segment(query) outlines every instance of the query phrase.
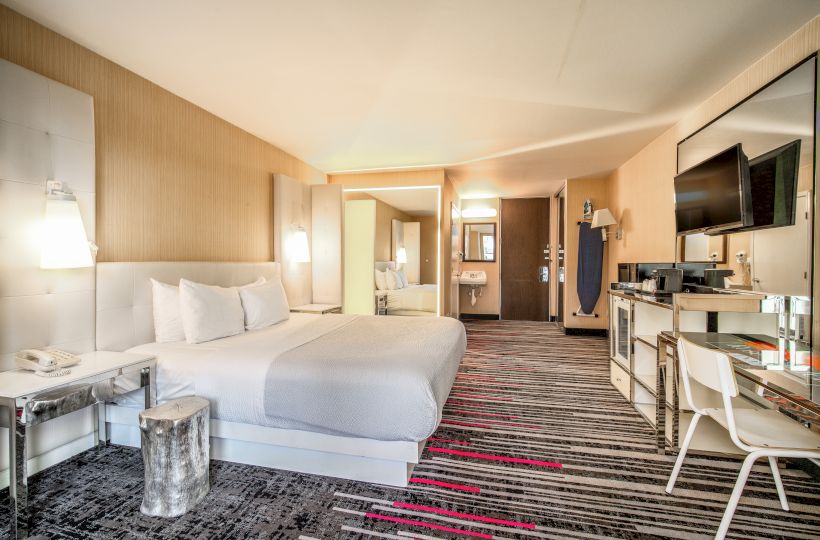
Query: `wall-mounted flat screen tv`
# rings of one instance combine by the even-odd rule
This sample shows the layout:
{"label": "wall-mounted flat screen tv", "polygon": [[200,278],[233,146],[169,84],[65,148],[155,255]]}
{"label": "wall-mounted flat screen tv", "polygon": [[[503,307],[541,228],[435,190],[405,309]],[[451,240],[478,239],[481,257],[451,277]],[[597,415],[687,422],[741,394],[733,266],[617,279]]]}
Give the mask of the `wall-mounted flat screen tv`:
{"label": "wall-mounted flat screen tv", "polygon": [[750,191],[749,163],[741,144],[737,144],[677,175],[674,180],[676,226],[678,235],[683,235],[701,232],[714,233],[725,230],[751,225],[753,221],[753,212],[749,195]]}
{"label": "wall-mounted flat screen tv", "polygon": [[753,224],[740,228],[721,231],[720,234],[795,225],[795,218],[798,176],[801,140],[793,141],[750,160],[749,165],[751,200],[753,211]]}

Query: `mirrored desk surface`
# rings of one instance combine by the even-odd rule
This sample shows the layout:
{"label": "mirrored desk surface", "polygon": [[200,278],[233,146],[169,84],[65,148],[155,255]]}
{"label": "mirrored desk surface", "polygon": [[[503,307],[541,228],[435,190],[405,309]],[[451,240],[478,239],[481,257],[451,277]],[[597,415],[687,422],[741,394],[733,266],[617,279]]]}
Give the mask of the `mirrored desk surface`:
{"label": "mirrored desk surface", "polygon": [[675,341],[679,335],[700,346],[719,350],[729,356],[738,375],[774,392],[793,404],[805,409],[814,415],[820,416],[820,358],[812,356],[810,348],[801,342],[757,334],[698,332],[662,332]]}

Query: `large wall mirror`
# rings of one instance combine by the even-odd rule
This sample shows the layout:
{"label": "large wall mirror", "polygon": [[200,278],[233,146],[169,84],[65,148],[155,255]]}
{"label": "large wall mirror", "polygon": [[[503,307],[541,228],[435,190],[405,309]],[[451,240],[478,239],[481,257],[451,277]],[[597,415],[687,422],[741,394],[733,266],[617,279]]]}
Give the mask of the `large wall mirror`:
{"label": "large wall mirror", "polygon": [[464,261],[469,262],[492,262],[496,260],[496,223],[469,223],[464,225]]}
{"label": "large wall mirror", "polygon": [[[796,202],[793,225],[714,236],[699,234],[677,237],[677,261],[692,261],[706,254],[705,262],[715,259],[717,267],[735,271],[725,284],[731,288],[788,296],[801,305],[800,311],[807,313],[805,306],[812,305],[814,245],[813,222],[814,200],[817,58],[813,55],[784,74],[717,119],[678,144],[678,173],[684,171],[738,143],[752,165],[765,159],[764,155],[789,144],[795,145],[798,141]],[[818,328],[818,318],[813,309],[813,328]],[[811,340],[807,328],[802,338]],[[780,175],[780,168],[772,176]]]}
{"label": "large wall mirror", "polygon": [[816,57],[812,56],[710,124],[678,144],[678,173],[683,171],[739,143],[752,164],[755,158],[794,141],[800,141],[797,189],[797,203],[794,225],[710,237],[699,234],[680,237],[677,250],[679,261],[682,255],[691,262],[690,256],[695,250],[700,258],[705,251],[708,262],[723,241],[725,255],[717,258],[718,267],[731,269],[736,274],[728,280],[731,287],[781,295],[811,297],[812,265],[812,222],[814,179]]}

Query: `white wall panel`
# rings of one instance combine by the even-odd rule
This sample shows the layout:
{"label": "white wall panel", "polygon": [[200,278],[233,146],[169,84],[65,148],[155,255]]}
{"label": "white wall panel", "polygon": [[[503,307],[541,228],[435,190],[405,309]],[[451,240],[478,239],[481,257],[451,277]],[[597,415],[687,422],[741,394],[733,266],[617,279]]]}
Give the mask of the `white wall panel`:
{"label": "white wall panel", "polygon": [[48,131],[48,115],[49,97],[48,80],[38,74],[22,69],[18,66],[5,60],[0,60],[0,117],[7,121],[29,127],[44,132]]}
{"label": "white wall panel", "polygon": [[74,192],[80,192],[94,193],[95,189],[94,183],[95,177],[95,162],[94,143],[84,142],[58,136],[52,135],[50,139],[52,170],[52,178],[62,181]]}
{"label": "white wall panel", "polygon": [[[52,270],[40,270],[41,233],[46,201],[46,180],[63,180],[66,189],[75,193],[89,240],[95,239],[95,172],[93,99],[89,96],[5,61],[0,61],[0,371],[14,368],[13,353],[20,349],[52,346],[75,353],[95,350],[95,268]],[[34,427],[29,438],[30,464],[34,472],[89,447],[93,439],[92,409],[87,409]],[[4,444],[0,447],[0,480],[7,477],[7,452]]]}
{"label": "white wall panel", "polygon": [[274,261],[281,263],[282,280],[290,306],[312,303],[312,279],[311,262],[301,263],[289,260],[288,243],[298,225],[306,230],[311,245],[312,243],[311,224],[311,197],[310,186],[286,175],[276,174],[274,178]]}
{"label": "white wall panel", "polygon": [[328,184],[311,186],[312,208],[312,275],[313,303],[342,304],[342,236],[343,188],[342,184]]}
{"label": "white wall panel", "polygon": [[41,294],[45,294],[48,289],[48,274],[39,269],[40,253],[40,230],[45,205],[44,186],[0,180],[0,297]]}
{"label": "white wall panel", "polygon": [[49,137],[45,132],[39,131],[17,124],[10,123],[0,119],[0,180],[23,182],[40,185],[45,189],[45,181],[49,177],[51,169],[51,162]]}
{"label": "white wall panel", "polygon": [[47,295],[34,295],[30,296],[5,297],[0,298],[0,353],[12,353],[20,349],[42,347],[48,345],[50,303]]}
{"label": "white wall panel", "polygon": [[[48,343],[61,343],[82,340],[94,341],[95,301],[95,290],[46,295],[49,300],[49,311],[48,318],[50,322],[48,337]],[[87,323],[91,321],[91,326]]]}
{"label": "white wall panel", "polygon": [[94,129],[93,98],[89,95],[85,94],[67,86],[49,80],[49,99],[50,103],[48,132],[52,134],[88,143],[94,143]]}

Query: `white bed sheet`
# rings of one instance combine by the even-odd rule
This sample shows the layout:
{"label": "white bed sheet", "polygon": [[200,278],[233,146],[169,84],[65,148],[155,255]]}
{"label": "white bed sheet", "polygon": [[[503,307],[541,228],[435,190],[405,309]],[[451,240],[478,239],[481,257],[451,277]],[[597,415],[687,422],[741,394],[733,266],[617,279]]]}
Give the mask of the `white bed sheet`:
{"label": "white bed sheet", "polygon": [[387,310],[388,314],[399,311],[422,311],[436,313],[437,309],[437,285],[433,284],[421,284],[417,285],[410,285],[405,288],[387,291]]}
{"label": "white bed sheet", "polygon": [[[303,419],[294,418],[291,426],[281,418],[274,421],[267,416],[265,408],[266,380],[269,368],[274,369],[277,357],[345,326],[358,317],[346,315],[319,315],[292,313],[290,319],[267,328],[205,343],[192,345],[184,342],[144,344],[133,348],[128,352],[148,353],[157,356],[156,390],[158,402],[194,395],[205,397],[211,402],[211,417],[227,421],[282,428],[305,429]],[[368,425],[368,418],[362,418],[355,426],[360,432],[346,431],[349,435],[375,438],[367,434],[378,433],[386,435],[380,440],[422,440],[435,429],[464,348],[463,336],[456,338],[464,329],[457,321],[448,320],[441,323],[458,326],[448,327],[448,346],[451,350],[449,357],[441,360],[447,373],[446,390],[434,399],[434,411],[430,420],[422,427],[415,425],[410,433],[400,425],[390,426],[393,431],[386,433],[381,421],[378,426]],[[142,393],[138,391],[116,397],[114,401],[120,405],[143,408]],[[409,392],[407,398],[422,403],[429,409],[432,391],[426,387],[424,392]],[[349,399],[354,400],[377,394],[379,389],[375,387],[364,394],[361,387],[351,391]],[[338,433],[331,415],[325,425],[312,430],[327,433]],[[118,392],[126,392],[136,388],[135,381],[121,380]],[[315,390],[310,381],[300,381],[304,386],[304,399],[311,400],[310,391]],[[343,379],[345,373],[334,374],[332,369],[325,376]],[[373,317],[386,322],[387,318]],[[374,339],[374,348],[379,346]]]}

